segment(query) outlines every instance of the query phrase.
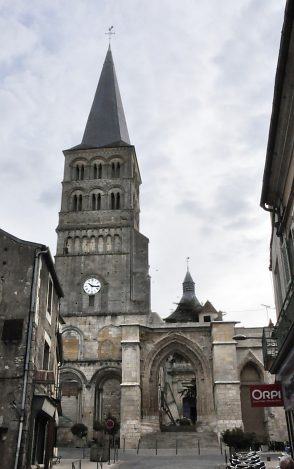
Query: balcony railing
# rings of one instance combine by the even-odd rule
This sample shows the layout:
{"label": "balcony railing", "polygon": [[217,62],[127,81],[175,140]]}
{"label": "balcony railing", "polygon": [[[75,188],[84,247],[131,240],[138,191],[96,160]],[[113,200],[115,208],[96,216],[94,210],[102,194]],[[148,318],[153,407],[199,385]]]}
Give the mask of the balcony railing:
{"label": "balcony railing", "polygon": [[273,328],[268,327],[263,329],[262,343],[263,353],[264,366],[266,370],[269,370],[278,354],[278,348],[277,339],[273,336],[274,328]]}
{"label": "balcony railing", "polygon": [[54,372],[51,370],[35,370],[33,379],[35,383],[44,384],[46,385],[51,384],[55,384],[55,379]]}
{"label": "balcony railing", "polygon": [[266,369],[269,370],[272,366],[278,356],[282,350],[288,336],[290,332],[294,327],[294,282],[292,281],[289,287],[279,315],[277,323],[274,328],[264,328],[263,337],[263,346],[264,364]]}
{"label": "balcony railing", "polygon": [[290,330],[294,323],[294,286],[292,282],[288,290],[286,297],[282,306],[280,314],[277,323],[275,327],[275,336],[277,340],[279,350],[281,349]]}

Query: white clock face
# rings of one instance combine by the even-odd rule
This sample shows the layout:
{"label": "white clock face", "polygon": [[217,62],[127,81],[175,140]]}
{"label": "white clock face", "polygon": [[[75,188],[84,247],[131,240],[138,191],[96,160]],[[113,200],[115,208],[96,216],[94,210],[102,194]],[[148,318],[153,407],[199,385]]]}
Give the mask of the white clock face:
{"label": "white clock face", "polygon": [[84,283],[83,288],[86,294],[87,293],[89,295],[94,295],[99,292],[101,288],[101,284],[99,280],[95,278],[88,278]]}

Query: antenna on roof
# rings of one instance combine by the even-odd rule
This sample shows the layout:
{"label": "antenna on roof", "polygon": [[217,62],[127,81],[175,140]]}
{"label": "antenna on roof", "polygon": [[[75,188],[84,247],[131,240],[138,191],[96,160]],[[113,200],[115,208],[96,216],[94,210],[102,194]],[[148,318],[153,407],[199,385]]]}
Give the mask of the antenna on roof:
{"label": "antenna on roof", "polygon": [[112,31],[114,27],[115,26],[112,26],[108,28],[108,32],[105,33],[105,35],[108,35],[109,41],[109,45],[110,47],[111,40],[111,36],[116,34],[114,33],[116,32]]}

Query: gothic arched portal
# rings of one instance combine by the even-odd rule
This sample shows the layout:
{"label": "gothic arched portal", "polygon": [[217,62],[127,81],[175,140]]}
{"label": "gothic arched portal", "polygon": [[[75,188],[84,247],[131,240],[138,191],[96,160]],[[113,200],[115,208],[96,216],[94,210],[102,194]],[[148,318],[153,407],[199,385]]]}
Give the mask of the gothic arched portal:
{"label": "gothic arched portal", "polygon": [[[176,379],[180,376],[182,366],[182,373],[185,374],[187,379],[178,379],[179,386],[177,396],[173,396],[174,405],[172,410],[175,417],[178,411],[178,418],[188,417],[200,424],[208,421],[208,417],[214,412],[211,373],[209,362],[205,357],[203,352],[197,344],[181,334],[175,333],[167,336],[156,343],[146,359],[143,372],[142,389],[143,416],[160,416],[166,412],[162,410],[162,382],[163,374],[166,372],[169,377],[165,379],[166,388],[170,388],[170,396],[174,394],[177,384],[172,377],[174,371]],[[184,397],[189,398],[189,394],[183,393],[183,397],[180,402],[180,396],[182,391],[189,386],[191,387],[191,399],[184,401]],[[164,416],[162,423],[168,422]]]}

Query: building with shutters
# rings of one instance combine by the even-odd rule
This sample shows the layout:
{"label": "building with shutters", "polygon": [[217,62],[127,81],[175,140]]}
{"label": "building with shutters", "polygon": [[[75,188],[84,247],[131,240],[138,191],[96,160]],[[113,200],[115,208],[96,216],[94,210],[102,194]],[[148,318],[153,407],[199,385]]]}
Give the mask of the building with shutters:
{"label": "building with shutters", "polygon": [[270,256],[270,268],[272,272],[277,316],[277,322],[273,330],[264,330],[264,357],[266,368],[274,375],[276,380],[282,383],[284,399],[284,404],[292,452],[294,456],[294,166],[293,149],[294,127],[293,95],[294,73],[294,61],[293,57],[294,39],[293,25],[294,17],[294,5],[292,1],[287,1],[275,82],[273,103],[263,181],[261,200],[261,206],[270,213],[271,221]]}
{"label": "building with shutters", "polygon": [[[62,330],[64,361],[61,371],[62,405],[63,411],[58,430],[59,444],[75,445],[70,429],[74,423],[83,423],[88,427],[90,439],[94,421],[102,421],[111,414],[120,421],[120,435],[128,448],[136,447],[138,440],[147,434],[163,431],[185,419],[190,421],[191,429],[202,435],[212,433],[216,439],[224,429],[243,426],[247,430],[256,432],[261,442],[266,438],[278,441],[285,439],[286,432],[280,409],[251,409],[249,399],[249,385],[255,383],[269,383],[273,378],[263,368],[261,340],[262,329],[238,327],[236,322],[224,321],[221,313],[208,301],[203,305],[197,298],[191,273],[187,271],[183,284],[183,295],[175,311],[164,320],[150,310],[150,285],[148,259],[148,239],[140,231],[140,207],[139,190],[141,179],[137,154],[129,136],[111,51],[109,47],[81,143],[64,151],[65,163],[61,207],[57,232],[56,268],[64,293],[61,303],[61,313],[66,322]],[[241,343],[232,339],[237,333],[255,337]]]}
{"label": "building with shutters", "polygon": [[62,360],[62,348],[59,327],[61,319],[59,312],[59,303],[62,292],[48,247],[35,243],[21,240],[0,229],[0,256],[1,260],[0,281],[0,450],[0,467],[5,469],[38,467],[34,464],[43,464],[44,469],[49,467],[49,459],[52,457],[56,441],[56,429],[60,412],[59,373],[59,366]]}

